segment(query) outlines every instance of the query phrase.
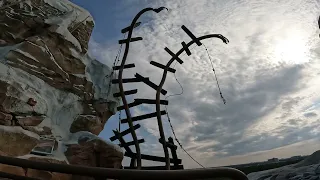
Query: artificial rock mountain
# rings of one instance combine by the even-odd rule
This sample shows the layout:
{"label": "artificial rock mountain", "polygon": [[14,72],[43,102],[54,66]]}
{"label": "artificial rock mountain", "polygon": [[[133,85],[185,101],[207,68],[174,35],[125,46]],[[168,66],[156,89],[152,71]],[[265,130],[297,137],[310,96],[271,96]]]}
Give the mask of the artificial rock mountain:
{"label": "artificial rock mountain", "polygon": [[[88,56],[88,44],[94,25],[93,17],[85,10],[66,0],[26,0],[22,1],[10,0],[1,0],[0,5],[0,132],[0,155],[30,159],[37,161],[114,168],[120,168],[123,157],[123,153],[119,147],[103,140],[97,136],[103,129],[106,122],[114,112],[119,100],[112,97],[113,92],[118,91],[116,87],[109,88],[109,80],[110,68]],[[92,179],[85,177],[81,177],[2,165],[0,165],[0,171],[12,173],[23,176],[34,177],[42,179]],[[43,138],[54,139],[53,153],[46,156],[39,156],[30,153],[35,146],[41,144]]]}

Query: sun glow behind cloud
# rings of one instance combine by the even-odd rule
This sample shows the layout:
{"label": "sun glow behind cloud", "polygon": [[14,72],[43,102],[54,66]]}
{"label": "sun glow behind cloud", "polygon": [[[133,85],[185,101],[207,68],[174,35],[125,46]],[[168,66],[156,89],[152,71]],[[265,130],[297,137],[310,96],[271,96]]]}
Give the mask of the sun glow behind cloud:
{"label": "sun glow behind cloud", "polygon": [[279,62],[284,62],[290,64],[302,64],[310,61],[308,54],[309,52],[310,54],[308,45],[306,43],[305,36],[306,38],[307,34],[296,30],[292,30],[287,34],[286,33],[285,37],[278,39],[274,46],[274,60],[278,61]]}
{"label": "sun glow behind cloud", "polygon": [[[278,153],[279,149],[268,155],[269,150],[317,137],[319,126],[318,108],[319,90],[320,48],[313,47],[320,47],[318,38],[316,20],[319,8],[316,1],[293,0],[287,1],[269,0],[271,1],[231,0],[212,1],[208,0],[195,0],[150,1],[151,7],[166,6],[171,9],[168,13],[153,15],[150,21],[143,21],[143,25],[134,31],[134,36],[142,36],[145,40],[134,43],[131,47],[128,62],[134,62],[137,66],[133,71],[149,77],[155,82],[159,82],[159,70],[150,66],[149,62],[153,60],[165,64],[168,59],[168,55],[162,48],[167,47],[174,51],[181,48],[180,42],[190,40],[179,27],[184,24],[197,36],[209,33],[220,33],[229,38],[230,42],[227,46],[216,40],[205,41],[214,60],[214,65],[216,69],[223,93],[227,101],[226,106],[221,102],[205,51],[200,46],[192,49],[192,56],[183,56],[184,64],[176,66],[177,76],[184,88],[184,94],[174,98],[170,98],[169,109],[171,120],[178,136],[184,146],[189,149],[191,154],[209,166],[213,164],[233,164],[269,158]],[[146,143],[157,143],[158,135],[156,119],[140,122],[149,134],[139,134],[146,138]],[[170,94],[182,91],[173,77],[166,80],[165,88]],[[154,98],[154,90],[139,84],[137,98],[145,97],[147,93],[150,98]],[[162,147],[151,144],[145,151],[159,152],[162,156]],[[184,164],[189,167],[198,167],[181,152]],[[99,49],[105,56],[109,56],[111,47]],[[165,123],[166,135],[171,136],[169,126]],[[223,163],[218,163],[217,158],[227,158]],[[284,154],[291,156],[293,152],[288,150]],[[256,152],[260,152],[258,157],[251,154]],[[232,160],[232,156],[238,159]],[[164,116],[163,121],[167,122]]]}

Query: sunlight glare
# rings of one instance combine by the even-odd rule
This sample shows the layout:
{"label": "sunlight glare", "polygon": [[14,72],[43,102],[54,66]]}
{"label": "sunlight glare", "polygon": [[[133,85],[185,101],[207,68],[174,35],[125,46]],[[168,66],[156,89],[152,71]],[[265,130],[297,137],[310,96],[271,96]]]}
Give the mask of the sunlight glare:
{"label": "sunlight glare", "polygon": [[305,63],[309,61],[308,53],[308,49],[306,41],[303,37],[303,34],[299,33],[291,33],[291,34],[281,39],[276,43],[274,51],[275,59],[276,61],[281,63],[283,62],[291,64],[301,64]]}

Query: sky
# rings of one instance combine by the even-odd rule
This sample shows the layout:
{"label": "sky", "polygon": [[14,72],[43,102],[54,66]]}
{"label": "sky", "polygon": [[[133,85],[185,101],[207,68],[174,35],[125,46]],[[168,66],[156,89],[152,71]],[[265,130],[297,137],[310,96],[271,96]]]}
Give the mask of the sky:
{"label": "sky", "polygon": [[[134,30],[133,37],[143,37],[143,41],[131,43],[130,50],[127,62],[136,64],[135,68],[125,71],[124,77],[131,78],[136,73],[149,77],[151,81],[159,83],[162,75],[162,70],[150,65],[150,60],[165,64],[170,60],[170,55],[163,49],[167,47],[175,53],[180,49],[182,41],[189,42],[191,38],[180,28],[183,24],[197,36],[212,34],[221,34],[229,39],[230,44],[224,44],[218,39],[208,39],[203,41],[212,59],[226,104],[221,100],[209,59],[203,46],[190,46],[192,56],[182,55],[183,64],[176,64],[176,76],[183,88],[183,95],[169,97],[168,112],[178,138],[187,151],[202,164],[207,167],[262,161],[275,157],[282,158],[310,154],[320,149],[320,121],[319,117],[320,99],[320,80],[319,76],[320,66],[320,50],[318,20],[320,5],[320,0],[271,0],[267,1],[253,0],[144,0],[133,1],[129,0],[113,1],[109,0],[70,0],[91,12],[96,23],[89,45],[89,54],[109,66],[112,65],[119,47],[118,41],[124,37],[120,30],[130,24],[134,16],[143,8],[166,6],[169,10],[158,13],[150,12],[143,15],[140,26]],[[162,146],[158,143],[159,134],[156,119],[153,118],[139,122],[142,126],[137,132],[139,138],[144,138],[146,142],[140,146],[143,153],[163,156]],[[129,98],[129,102],[136,98],[155,98],[155,91],[146,85],[138,83],[125,85],[126,90],[137,88],[139,93]],[[104,130],[99,136],[107,140],[112,134],[111,130],[118,127],[119,112],[108,120]],[[182,90],[171,72],[163,85],[169,94],[179,94]],[[186,168],[200,168],[180,148],[177,153]],[[155,111],[154,104],[131,109],[134,116]],[[165,115],[163,119],[166,137],[173,135]],[[155,165],[155,163],[143,161],[143,165]],[[126,129],[127,125],[122,125],[120,129]]]}

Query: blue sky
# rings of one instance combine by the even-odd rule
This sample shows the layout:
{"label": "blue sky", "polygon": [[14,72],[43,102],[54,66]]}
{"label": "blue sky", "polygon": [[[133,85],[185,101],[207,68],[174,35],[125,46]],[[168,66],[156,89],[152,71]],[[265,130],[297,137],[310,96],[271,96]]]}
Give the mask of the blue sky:
{"label": "blue sky", "polygon": [[[134,36],[142,36],[144,40],[132,44],[128,61],[136,63],[136,68],[125,72],[125,77],[131,77],[137,72],[145,76],[149,76],[152,81],[159,82],[161,72],[149,64],[150,60],[165,64],[170,57],[162,48],[167,47],[174,52],[181,48],[181,41],[189,42],[190,38],[180,29],[181,25],[185,25],[197,36],[213,33],[220,33],[227,37],[231,42],[227,45],[218,40],[204,40],[212,57],[223,93],[227,101],[226,105],[222,104],[212,73],[206,52],[202,47],[191,47],[192,56],[183,56],[184,64],[176,66],[176,75],[184,88],[184,95],[170,98],[169,112],[178,137],[189,152],[205,166],[216,166],[265,160],[274,157],[288,157],[299,154],[308,154],[319,149],[319,109],[309,107],[317,107],[320,98],[319,91],[320,45],[318,36],[319,32],[317,22],[320,5],[316,0],[305,1],[301,0],[285,1],[281,2],[274,0],[264,2],[247,0],[242,1],[232,0],[175,0],[159,1],[145,0],[135,1],[123,0],[119,1],[101,0],[90,1],[82,0],[71,0],[89,11],[95,20],[95,26],[90,43],[90,54],[102,62],[110,66],[116,54],[118,47],[117,41],[122,38],[120,30],[129,25],[132,19],[138,11],[146,7],[167,6],[170,12],[148,13],[141,19],[142,25],[134,30]],[[143,128],[138,131],[138,135],[146,139],[146,143],[141,146],[143,152],[162,155],[162,151],[157,140],[159,135],[155,118],[140,122]],[[133,97],[155,98],[155,92],[144,84],[126,85],[126,89],[138,88],[139,93]],[[179,93],[181,90],[171,73],[168,78],[164,87],[171,94]],[[117,127],[117,115],[109,120],[100,136],[107,139],[111,134],[111,130]],[[198,167],[179,149],[179,155],[187,168]],[[155,107],[142,107],[133,110],[134,115],[151,112]],[[170,129],[164,116],[164,125],[167,136],[171,135]]]}
{"label": "blue sky", "polygon": [[[90,1],[78,0],[72,0],[70,1],[84,8],[90,12],[94,19],[96,23],[91,38],[91,42],[98,43],[98,44],[110,46],[111,45],[116,45],[120,37],[122,37],[121,33],[121,29],[122,29],[130,24],[132,18],[139,9],[139,5],[134,3],[131,5],[121,0],[120,1],[100,0],[94,2]],[[113,136],[112,129],[118,128],[119,112],[108,121],[108,125],[104,131],[100,135],[101,137],[106,138]],[[126,124],[121,126],[122,130],[123,129],[127,128]],[[91,54],[99,59],[99,54],[95,54]],[[122,118],[126,117],[125,116],[123,111]],[[111,63],[111,58],[109,62]],[[107,65],[111,66],[111,64]]]}

